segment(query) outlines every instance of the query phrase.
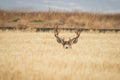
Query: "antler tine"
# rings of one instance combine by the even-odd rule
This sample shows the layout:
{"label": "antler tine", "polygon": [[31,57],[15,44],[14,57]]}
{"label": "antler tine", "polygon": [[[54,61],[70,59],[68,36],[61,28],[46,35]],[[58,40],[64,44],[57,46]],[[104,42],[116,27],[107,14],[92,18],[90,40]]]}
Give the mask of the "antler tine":
{"label": "antler tine", "polygon": [[77,30],[77,34],[79,34],[83,31],[80,29],[79,29]]}
{"label": "antler tine", "polygon": [[80,32],[80,30],[76,30],[75,33],[78,35],[80,35],[81,30]]}
{"label": "antler tine", "polygon": [[58,34],[58,25],[56,23],[54,32],[57,36]]}

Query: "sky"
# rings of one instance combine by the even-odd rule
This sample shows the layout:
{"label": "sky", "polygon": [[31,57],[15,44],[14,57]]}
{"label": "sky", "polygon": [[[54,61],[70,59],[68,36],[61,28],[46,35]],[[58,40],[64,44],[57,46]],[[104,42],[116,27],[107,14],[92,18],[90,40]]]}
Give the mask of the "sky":
{"label": "sky", "polygon": [[105,13],[120,13],[120,0],[0,0],[0,9],[9,10],[13,10],[22,11],[22,10],[26,11],[24,10],[29,11],[46,11],[50,10],[63,11],[77,11],[92,12],[96,12],[100,13],[98,12]]}

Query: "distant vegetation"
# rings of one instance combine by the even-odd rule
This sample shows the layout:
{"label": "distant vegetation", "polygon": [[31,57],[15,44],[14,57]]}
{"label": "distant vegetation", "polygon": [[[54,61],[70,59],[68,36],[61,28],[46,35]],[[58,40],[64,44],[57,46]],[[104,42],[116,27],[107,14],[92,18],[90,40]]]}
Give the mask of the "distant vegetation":
{"label": "distant vegetation", "polygon": [[17,22],[21,19],[17,18],[12,21],[13,22]]}
{"label": "distant vegetation", "polygon": [[42,20],[33,20],[30,22],[45,22]]}
{"label": "distant vegetation", "polygon": [[[120,29],[120,13],[116,14],[99,14],[83,12],[58,12],[54,11],[38,12],[13,12],[0,10],[0,27],[8,27],[6,26],[13,27],[19,27],[19,25],[24,25],[21,27],[33,28],[31,27],[41,28],[45,27],[46,29],[46,27],[53,28],[54,26],[54,24],[58,24],[62,26],[60,27],[67,28],[79,28],[77,27],[82,28],[80,27],[84,28],[88,28],[101,29]],[[12,23],[12,22],[16,22],[17,23]]]}

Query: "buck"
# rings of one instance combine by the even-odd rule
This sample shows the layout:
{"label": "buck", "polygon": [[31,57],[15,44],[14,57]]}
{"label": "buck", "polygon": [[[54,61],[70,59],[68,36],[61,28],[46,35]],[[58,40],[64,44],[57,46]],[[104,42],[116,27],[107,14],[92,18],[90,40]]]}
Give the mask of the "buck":
{"label": "buck", "polygon": [[72,48],[72,44],[76,44],[78,41],[78,39],[80,35],[81,31],[79,30],[76,31],[76,37],[75,37],[71,39],[70,37],[68,41],[65,41],[64,38],[59,37],[58,26],[59,25],[57,25],[54,31],[54,34],[58,43],[62,44],[65,49]]}

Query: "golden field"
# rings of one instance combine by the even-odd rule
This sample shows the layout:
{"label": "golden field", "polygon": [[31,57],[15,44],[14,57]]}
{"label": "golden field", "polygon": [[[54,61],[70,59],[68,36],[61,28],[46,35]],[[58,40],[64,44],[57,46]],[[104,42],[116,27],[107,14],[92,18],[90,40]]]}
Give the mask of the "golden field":
{"label": "golden field", "polygon": [[[50,32],[32,32],[28,31],[24,32],[20,31],[0,31],[0,80],[119,80],[120,78],[120,32],[117,33],[113,32],[100,33],[96,32],[82,32],[80,37],[78,43],[73,45],[71,49],[67,49],[67,50],[62,47],[62,45],[58,44],[56,40],[52,31]],[[64,36],[67,38],[76,36],[74,32],[61,32],[60,36]]]}

